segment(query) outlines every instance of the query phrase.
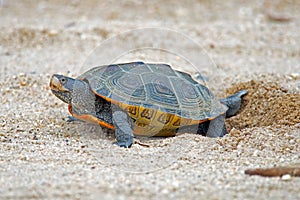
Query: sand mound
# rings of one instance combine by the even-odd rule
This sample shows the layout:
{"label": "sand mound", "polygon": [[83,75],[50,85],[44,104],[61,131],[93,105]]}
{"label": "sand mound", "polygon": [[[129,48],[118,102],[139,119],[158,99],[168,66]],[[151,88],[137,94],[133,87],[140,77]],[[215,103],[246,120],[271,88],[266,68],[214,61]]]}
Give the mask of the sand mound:
{"label": "sand mound", "polygon": [[230,88],[226,90],[227,95],[233,94],[239,90],[243,89],[247,89],[249,93],[245,97],[241,108],[239,114],[227,120],[230,126],[235,128],[240,129],[251,127],[275,126],[278,125],[292,125],[300,123],[300,94],[293,94],[276,83],[274,83],[263,81],[256,81],[252,80],[247,82],[235,84]]}

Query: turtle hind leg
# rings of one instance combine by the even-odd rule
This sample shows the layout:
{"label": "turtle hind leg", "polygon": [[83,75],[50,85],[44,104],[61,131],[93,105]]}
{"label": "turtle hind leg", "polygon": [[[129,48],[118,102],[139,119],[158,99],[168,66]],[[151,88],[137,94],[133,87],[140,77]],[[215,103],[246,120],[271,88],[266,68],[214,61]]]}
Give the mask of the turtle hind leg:
{"label": "turtle hind leg", "polygon": [[202,123],[195,125],[186,126],[182,127],[177,130],[177,133],[194,133],[209,137],[222,137],[228,133],[226,129],[225,122],[225,115],[223,114],[212,120]]}
{"label": "turtle hind leg", "polygon": [[219,116],[214,119],[207,122],[205,122],[203,126],[205,127],[206,133],[205,131],[207,137],[222,137],[227,134],[228,134],[225,123],[225,116],[224,114]]}
{"label": "turtle hind leg", "polygon": [[115,129],[115,134],[117,141],[115,144],[121,147],[130,148],[133,142],[133,138],[132,123],[130,117],[123,111],[118,110],[113,113],[113,122]]}
{"label": "turtle hind leg", "polygon": [[220,102],[228,107],[228,109],[226,113],[226,118],[228,118],[236,114],[240,107],[242,102],[242,96],[246,95],[248,91],[246,90],[240,90],[240,91],[226,98],[220,100]]}

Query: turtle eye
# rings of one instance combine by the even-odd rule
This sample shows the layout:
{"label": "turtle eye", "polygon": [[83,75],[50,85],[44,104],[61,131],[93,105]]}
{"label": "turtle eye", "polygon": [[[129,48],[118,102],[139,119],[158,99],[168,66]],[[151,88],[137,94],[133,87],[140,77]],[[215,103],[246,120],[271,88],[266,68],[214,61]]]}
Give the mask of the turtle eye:
{"label": "turtle eye", "polygon": [[65,84],[67,81],[68,80],[64,77],[61,77],[60,80],[61,84]]}

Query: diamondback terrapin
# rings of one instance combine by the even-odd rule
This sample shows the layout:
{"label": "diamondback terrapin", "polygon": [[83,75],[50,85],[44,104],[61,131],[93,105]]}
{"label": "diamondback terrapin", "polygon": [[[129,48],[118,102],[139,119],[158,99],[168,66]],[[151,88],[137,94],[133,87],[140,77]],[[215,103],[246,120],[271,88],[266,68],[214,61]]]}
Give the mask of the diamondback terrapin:
{"label": "diamondback terrapin", "polygon": [[225,117],[229,117],[235,114],[239,110],[242,99],[241,97],[247,93],[247,90],[242,90],[227,98],[218,100],[210,91],[207,87],[194,80],[189,74],[172,69],[168,64],[154,64],[139,62],[131,62],[133,63],[114,64],[92,68],[75,79],[61,75],[55,74],[51,77],[50,85],[52,92],[60,99],[69,105],[69,111],[73,117],[84,121],[96,123],[115,131],[116,140],[116,144],[123,147],[131,147],[134,135],[153,136],[173,136],[179,132],[194,132],[211,137],[220,137],[227,134],[225,123]]}

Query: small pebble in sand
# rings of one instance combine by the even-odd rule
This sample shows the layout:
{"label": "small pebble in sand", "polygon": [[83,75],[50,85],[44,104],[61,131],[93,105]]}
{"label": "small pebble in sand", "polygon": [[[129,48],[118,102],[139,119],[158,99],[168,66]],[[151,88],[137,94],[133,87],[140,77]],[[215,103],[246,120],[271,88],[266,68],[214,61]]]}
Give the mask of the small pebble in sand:
{"label": "small pebble in sand", "polygon": [[290,174],[286,174],[281,177],[281,179],[285,181],[291,180],[291,175]]}

